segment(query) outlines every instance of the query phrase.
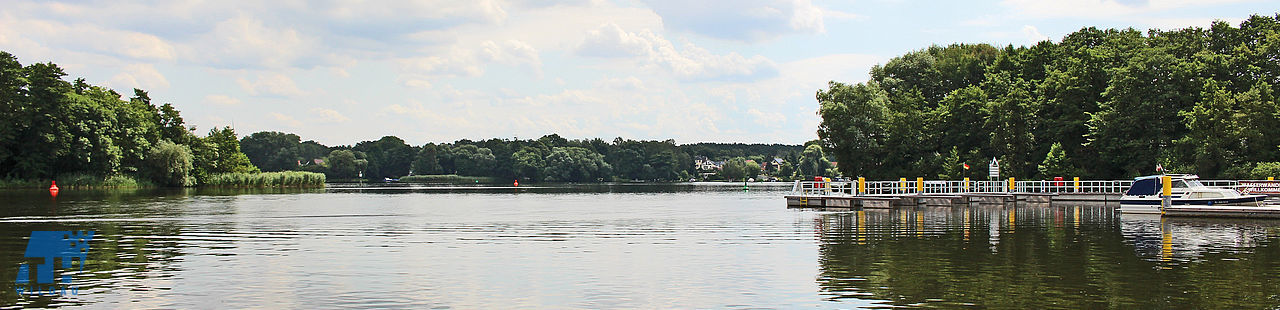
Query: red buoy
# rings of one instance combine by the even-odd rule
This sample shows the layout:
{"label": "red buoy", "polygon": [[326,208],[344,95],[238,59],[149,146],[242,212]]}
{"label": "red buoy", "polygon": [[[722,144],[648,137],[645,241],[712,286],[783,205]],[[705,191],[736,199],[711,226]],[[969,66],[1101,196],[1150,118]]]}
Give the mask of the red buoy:
{"label": "red buoy", "polygon": [[57,180],[53,181],[51,186],[49,189],[49,191],[52,197],[56,197],[58,195],[59,189],[56,185],[56,181]]}
{"label": "red buoy", "polygon": [[520,186],[519,185],[518,179],[515,179],[513,185],[516,187]]}

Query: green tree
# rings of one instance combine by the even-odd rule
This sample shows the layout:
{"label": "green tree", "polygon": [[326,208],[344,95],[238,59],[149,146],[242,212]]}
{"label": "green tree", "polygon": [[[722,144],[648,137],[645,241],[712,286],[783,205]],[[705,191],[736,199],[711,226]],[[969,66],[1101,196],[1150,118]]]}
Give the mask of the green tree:
{"label": "green tree", "polygon": [[744,168],[744,174],[746,178],[754,178],[760,175],[762,170],[761,166],[758,162],[754,161],[746,161]]}
{"label": "green tree", "polygon": [[263,131],[248,135],[240,140],[240,146],[243,152],[250,160],[253,165],[264,171],[283,171],[296,169],[301,158],[298,153],[301,138],[295,134],[271,131]]}
{"label": "green tree", "polygon": [[421,147],[419,151],[412,162],[411,169],[414,174],[424,175],[425,174],[437,174],[441,172],[441,168],[437,156],[439,149],[437,145],[429,143]]}
{"label": "green tree", "polygon": [[588,149],[579,147],[554,147],[546,159],[546,165],[543,171],[545,180],[556,182],[589,182],[601,180],[611,175],[612,167],[604,160],[604,156]]}
{"label": "green tree", "polygon": [[[889,154],[884,146],[886,137],[885,128],[889,119],[888,102],[888,95],[874,82],[852,85],[830,82],[827,90],[818,90],[819,114],[823,119],[818,128],[818,135],[824,144],[831,149],[838,161],[846,163],[839,168],[847,175],[869,175],[881,173]],[[810,175],[818,168],[810,166],[808,170],[801,169],[801,174]],[[789,176],[794,172],[788,169],[782,173]],[[805,153],[811,152],[806,148]]]}
{"label": "green tree", "polygon": [[726,161],[722,166],[720,171],[720,175],[727,180],[734,181],[745,179],[746,175],[746,164],[743,158],[739,157],[735,157]]}
{"label": "green tree", "polygon": [[1080,175],[1080,170],[1072,165],[1060,143],[1053,143],[1044,160],[1038,167],[1041,178],[1062,177],[1072,177]]}
{"label": "green tree", "polygon": [[207,177],[221,173],[250,173],[259,172],[258,168],[252,165],[247,156],[241,152],[238,138],[233,129],[229,127],[211,129],[206,137],[192,139],[192,151],[194,160],[193,173],[197,180],[203,182]]}
{"label": "green tree", "polygon": [[542,176],[540,174],[546,166],[542,152],[538,149],[533,147],[526,147],[512,155],[513,164],[513,168],[517,178],[529,179],[536,181],[540,181]]}
{"label": "green tree", "polygon": [[829,169],[834,168],[828,159],[827,159],[821,146],[816,144],[811,144],[805,148],[800,157],[798,166],[799,166],[798,172],[802,175],[802,178],[807,178],[813,176],[831,176]]}
{"label": "green tree", "polygon": [[331,152],[325,161],[329,168],[329,173],[325,174],[327,178],[340,179],[350,179],[357,178],[362,171],[367,167],[367,160],[357,157],[355,151],[340,149]]}
{"label": "green tree", "polygon": [[196,181],[190,174],[193,168],[193,155],[188,147],[164,140],[156,145],[149,153],[147,157],[148,164],[145,168],[150,179],[157,184],[165,186],[194,186]]}

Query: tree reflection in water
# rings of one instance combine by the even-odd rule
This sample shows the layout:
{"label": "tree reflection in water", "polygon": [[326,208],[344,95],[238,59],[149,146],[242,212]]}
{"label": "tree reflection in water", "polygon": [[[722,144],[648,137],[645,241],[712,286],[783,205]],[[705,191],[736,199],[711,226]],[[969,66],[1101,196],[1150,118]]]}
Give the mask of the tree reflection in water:
{"label": "tree reflection in water", "polygon": [[834,300],[853,298],[885,301],[886,306],[945,306],[966,305],[1005,308],[1273,308],[1280,305],[1280,247],[1273,245],[1280,234],[1280,221],[1162,218],[1121,215],[1111,206],[1018,205],[993,205],[942,207],[909,207],[887,210],[867,210],[826,214],[814,220],[820,234],[820,272],[817,281],[823,294]]}

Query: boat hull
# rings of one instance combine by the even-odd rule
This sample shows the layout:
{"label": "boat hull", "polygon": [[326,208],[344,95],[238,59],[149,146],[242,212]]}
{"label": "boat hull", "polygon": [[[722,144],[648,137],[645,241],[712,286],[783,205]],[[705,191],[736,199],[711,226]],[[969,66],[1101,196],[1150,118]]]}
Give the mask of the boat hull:
{"label": "boat hull", "polygon": [[[1216,198],[1173,198],[1170,202],[1174,205],[1204,205],[1208,206],[1219,205],[1256,205],[1266,199],[1267,195],[1245,195],[1238,197]],[[1121,205],[1152,205],[1159,206],[1162,201],[1160,197],[1133,197],[1125,196],[1120,199]]]}
{"label": "boat hull", "polygon": [[[1221,198],[1187,199],[1183,198],[1172,198],[1171,203],[1175,206],[1258,206],[1263,203],[1267,196],[1263,195],[1246,195],[1241,197]],[[1157,197],[1137,197],[1125,196],[1120,201],[1120,213],[1145,214],[1161,214],[1161,199]]]}

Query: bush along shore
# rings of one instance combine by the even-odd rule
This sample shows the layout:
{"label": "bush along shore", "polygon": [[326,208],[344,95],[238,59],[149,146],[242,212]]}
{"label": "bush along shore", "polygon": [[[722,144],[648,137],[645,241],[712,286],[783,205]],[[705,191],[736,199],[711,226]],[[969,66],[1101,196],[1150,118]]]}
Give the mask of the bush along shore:
{"label": "bush along shore", "polygon": [[[185,187],[238,188],[323,188],[325,184],[325,174],[311,172],[289,171],[283,172],[249,173],[227,173],[212,175],[199,184],[189,184]],[[69,174],[50,180],[39,180],[5,179],[0,180],[0,189],[37,189],[49,188],[56,180],[58,188],[65,189],[142,189],[163,187],[145,179],[141,180],[130,176],[118,175],[102,177],[84,174]]]}
{"label": "bush along shore", "polygon": [[0,180],[0,189],[41,188],[49,188],[56,180],[58,188],[95,189],[120,189],[143,188],[153,188],[157,186],[153,183],[146,180],[140,180],[133,177],[124,175],[98,176],[87,174],[67,174],[51,180],[9,179]]}
{"label": "bush along shore", "polygon": [[445,175],[417,175],[401,177],[398,181],[406,183],[437,183],[460,184],[470,184],[479,183],[486,184],[497,183],[497,179],[493,177],[477,176],[464,176],[453,174],[449,174]]}

